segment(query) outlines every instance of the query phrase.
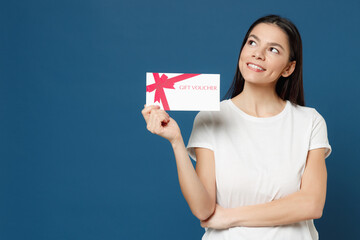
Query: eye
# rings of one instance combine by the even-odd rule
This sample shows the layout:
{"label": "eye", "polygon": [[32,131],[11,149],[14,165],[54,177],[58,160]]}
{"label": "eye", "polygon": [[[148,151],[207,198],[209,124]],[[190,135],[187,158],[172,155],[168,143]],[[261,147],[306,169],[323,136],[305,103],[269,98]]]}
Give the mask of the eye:
{"label": "eye", "polygon": [[271,47],[270,50],[271,52],[275,53],[279,53],[279,51],[275,48]]}
{"label": "eye", "polygon": [[248,43],[250,46],[256,46],[256,42],[252,40],[249,40]]}

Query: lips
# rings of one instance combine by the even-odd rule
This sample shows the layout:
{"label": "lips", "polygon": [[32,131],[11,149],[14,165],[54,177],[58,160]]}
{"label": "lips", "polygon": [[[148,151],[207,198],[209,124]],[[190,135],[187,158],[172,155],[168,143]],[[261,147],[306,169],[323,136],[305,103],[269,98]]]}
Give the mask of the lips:
{"label": "lips", "polygon": [[252,63],[247,63],[248,68],[252,70],[257,72],[261,72],[266,71],[266,69],[259,65]]}

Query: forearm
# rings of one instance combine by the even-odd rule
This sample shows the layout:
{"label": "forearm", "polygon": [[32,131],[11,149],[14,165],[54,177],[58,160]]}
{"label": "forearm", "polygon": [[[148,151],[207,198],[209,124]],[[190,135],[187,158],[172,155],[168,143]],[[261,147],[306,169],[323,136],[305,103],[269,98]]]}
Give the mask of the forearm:
{"label": "forearm", "polygon": [[272,226],[290,224],[306,220],[320,218],[322,213],[317,206],[312,196],[303,192],[298,191],[283,198],[262,204],[240,207],[231,209],[227,209],[231,228],[232,227],[239,226],[249,227]]}
{"label": "forearm", "polygon": [[211,200],[210,196],[206,189],[200,180],[192,164],[188,154],[183,140],[181,135],[177,140],[171,143],[172,145],[176,161],[178,175],[180,187],[183,195],[189,206],[193,214],[200,220],[204,220],[211,216],[215,208],[215,202]]}

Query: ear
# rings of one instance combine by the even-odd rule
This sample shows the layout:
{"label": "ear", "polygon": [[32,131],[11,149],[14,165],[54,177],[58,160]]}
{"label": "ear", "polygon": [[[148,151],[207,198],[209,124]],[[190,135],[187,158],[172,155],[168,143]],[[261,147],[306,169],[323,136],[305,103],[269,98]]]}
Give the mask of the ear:
{"label": "ear", "polygon": [[295,69],[296,63],[296,61],[291,61],[293,62],[290,62],[286,68],[284,70],[282,74],[283,77],[287,77],[291,75]]}

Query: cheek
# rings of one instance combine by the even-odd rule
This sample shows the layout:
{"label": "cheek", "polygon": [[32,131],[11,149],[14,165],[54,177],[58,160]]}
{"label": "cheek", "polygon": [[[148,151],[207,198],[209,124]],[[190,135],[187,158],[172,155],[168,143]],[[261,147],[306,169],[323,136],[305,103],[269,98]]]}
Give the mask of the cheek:
{"label": "cheek", "polygon": [[241,65],[244,64],[246,56],[246,51],[242,50],[242,52],[241,52],[238,64],[238,67],[241,68]]}
{"label": "cheek", "polygon": [[275,59],[277,58],[273,59],[271,60],[273,61],[268,61],[272,63],[271,66],[272,64],[272,69],[276,72],[281,72],[287,67],[288,63],[288,62],[281,59]]}
{"label": "cheek", "polygon": [[244,61],[242,57],[241,55],[238,63],[238,67],[241,73],[242,73],[242,71],[244,67]]}
{"label": "cheek", "polygon": [[249,55],[249,51],[245,48],[247,47],[244,47],[241,52],[240,55],[240,59],[243,59]]}

